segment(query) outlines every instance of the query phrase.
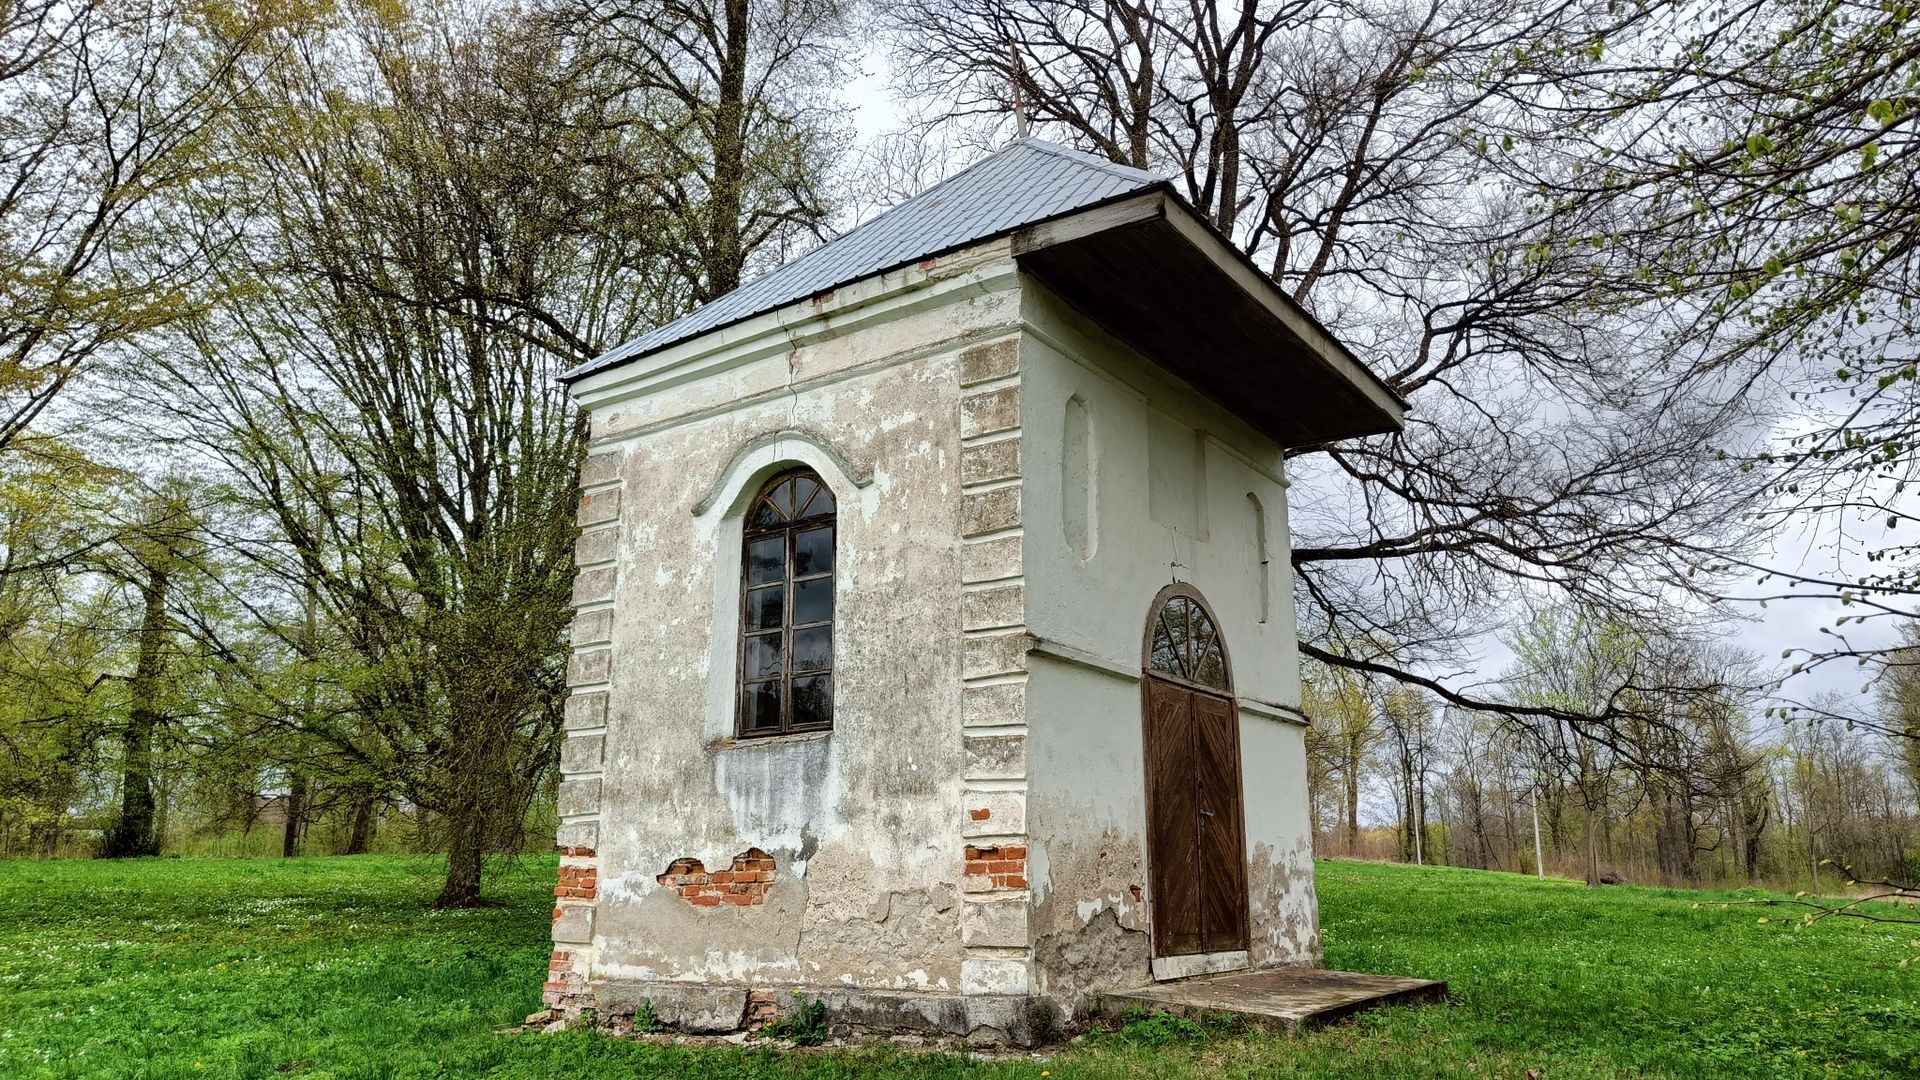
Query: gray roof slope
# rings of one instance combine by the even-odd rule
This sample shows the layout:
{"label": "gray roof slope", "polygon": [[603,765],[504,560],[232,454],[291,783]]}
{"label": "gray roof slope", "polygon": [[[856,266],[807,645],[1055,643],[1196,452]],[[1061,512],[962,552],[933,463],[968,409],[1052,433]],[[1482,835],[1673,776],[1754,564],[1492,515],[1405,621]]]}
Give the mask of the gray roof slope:
{"label": "gray roof slope", "polygon": [[1164,181],[1148,173],[1038,139],[1026,137],[837,238],[720,297],[677,320],[654,329],[564,373],[567,382],[861,279],[1094,205],[1157,186]]}

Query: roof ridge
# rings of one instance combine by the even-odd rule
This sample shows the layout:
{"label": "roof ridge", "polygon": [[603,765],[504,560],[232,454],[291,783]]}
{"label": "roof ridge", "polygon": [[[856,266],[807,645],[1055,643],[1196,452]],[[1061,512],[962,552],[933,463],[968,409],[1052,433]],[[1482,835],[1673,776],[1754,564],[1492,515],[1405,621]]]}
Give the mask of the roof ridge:
{"label": "roof ridge", "polygon": [[1162,178],[1138,169],[1116,163],[1095,155],[1033,136],[1027,136],[1014,141],[952,174],[944,177],[904,200],[846,231],[828,238],[816,246],[761,275],[764,279],[805,262],[839,242],[927,200],[945,186],[1012,154],[1015,150],[1026,147],[1081,165],[1097,169],[1122,179],[1158,183]]}
{"label": "roof ridge", "polygon": [[1035,149],[1130,180],[1140,180],[1157,183],[1167,179],[1149,171],[1122,164],[1093,153],[1033,136],[1029,136],[1010,145],[1007,149],[1023,143],[1031,146]]}
{"label": "roof ridge", "polygon": [[1008,155],[1021,144],[1019,140],[996,151],[933,183],[882,212],[825,242],[821,248],[862,230],[926,199],[945,186]]}
{"label": "roof ridge", "polygon": [[898,267],[1114,198],[1165,184],[1160,178],[1089,153],[1030,137],[1016,140],[861,223],[776,266],[674,320],[651,329],[566,372],[561,378],[569,381],[795,301]]}
{"label": "roof ridge", "polygon": [[[828,237],[812,248],[774,267],[743,285],[773,277],[809,261],[840,242],[874,226],[899,213],[922,203],[945,186],[965,175],[1003,158],[1020,145],[1019,140],[927,186],[914,194],[844,232]],[[1041,140],[1030,139],[1025,141],[1037,142]]]}

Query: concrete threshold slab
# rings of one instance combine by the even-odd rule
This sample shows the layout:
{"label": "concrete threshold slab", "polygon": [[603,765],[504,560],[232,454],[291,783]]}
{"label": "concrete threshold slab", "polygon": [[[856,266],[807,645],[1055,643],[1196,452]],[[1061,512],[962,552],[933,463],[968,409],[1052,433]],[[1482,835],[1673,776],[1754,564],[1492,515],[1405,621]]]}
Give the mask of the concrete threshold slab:
{"label": "concrete threshold slab", "polygon": [[1195,1019],[1222,1013],[1238,1016],[1262,1027],[1293,1033],[1329,1023],[1358,1011],[1382,1005],[1436,1002],[1444,999],[1447,987],[1443,981],[1325,970],[1277,968],[1198,977],[1100,995],[1099,1011],[1116,1016],[1137,1005]]}

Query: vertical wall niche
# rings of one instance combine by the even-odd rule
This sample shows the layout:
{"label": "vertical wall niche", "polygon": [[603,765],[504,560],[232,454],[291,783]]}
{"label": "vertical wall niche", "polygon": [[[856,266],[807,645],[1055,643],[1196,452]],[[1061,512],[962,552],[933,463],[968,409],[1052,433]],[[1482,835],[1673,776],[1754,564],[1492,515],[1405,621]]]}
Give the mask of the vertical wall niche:
{"label": "vertical wall niche", "polygon": [[1255,493],[1247,492],[1250,507],[1256,564],[1255,568],[1257,583],[1258,621],[1263,624],[1269,620],[1271,583],[1270,560],[1266,516],[1263,505]]}
{"label": "vertical wall niche", "polygon": [[1095,438],[1087,401],[1075,394],[1067,400],[1064,413],[1061,489],[1062,521],[1065,541],[1070,549],[1083,560],[1092,558],[1097,544],[1096,498],[1097,490]]}

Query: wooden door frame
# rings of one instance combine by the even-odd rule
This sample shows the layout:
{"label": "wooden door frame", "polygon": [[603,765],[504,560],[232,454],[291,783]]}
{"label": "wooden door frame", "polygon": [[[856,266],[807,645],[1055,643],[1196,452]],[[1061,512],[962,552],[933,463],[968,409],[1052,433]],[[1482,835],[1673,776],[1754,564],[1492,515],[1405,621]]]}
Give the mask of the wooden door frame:
{"label": "wooden door frame", "polygon": [[[1154,878],[1153,825],[1155,818],[1154,793],[1146,772],[1151,755],[1152,685],[1155,680],[1188,692],[1205,695],[1227,702],[1233,721],[1233,772],[1239,785],[1236,826],[1242,849],[1239,855],[1245,860],[1246,829],[1245,782],[1238,721],[1239,709],[1233,686],[1232,660],[1224,624],[1197,588],[1186,582],[1176,582],[1159,590],[1151,601],[1143,628],[1140,685],[1142,737],[1142,783],[1146,814],[1143,842],[1146,855],[1150,963],[1154,979],[1165,980],[1239,969],[1248,966],[1251,930],[1251,898],[1244,886],[1240,893],[1242,937],[1238,951],[1161,956],[1158,935],[1154,933],[1154,906],[1158,901],[1153,885]],[[1198,605],[1213,623],[1228,687],[1225,691],[1152,670],[1153,638],[1161,610],[1175,597],[1183,597]],[[1251,885],[1242,866],[1242,886]]]}

